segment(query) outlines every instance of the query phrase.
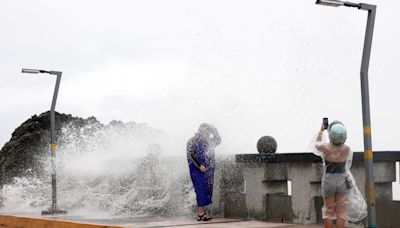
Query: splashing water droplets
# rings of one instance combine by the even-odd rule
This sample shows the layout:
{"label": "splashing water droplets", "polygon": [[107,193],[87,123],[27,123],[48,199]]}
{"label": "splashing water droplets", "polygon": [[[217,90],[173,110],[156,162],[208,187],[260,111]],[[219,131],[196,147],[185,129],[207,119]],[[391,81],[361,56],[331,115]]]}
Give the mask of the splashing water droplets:
{"label": "splashing water droplets", "polygon": [[[56,151],[57,157],[56,163],[57,171],[58,206],[64,210],[68,210],[70,214],[105,217],[110,216],[139,216],[143,215],[158,216],[186,215],[190,213],[194,202],[194,194],[188,174],[186,161],[185,157],[170,157],[162,156],[162,149],[167,137],[163,132],[152,129],[146,125],[134,123],[123,123],[116,120],[105,126],[94,120],[88,124],[81,124],[71,123],[63,126],[58,136],[59,146]],[[4,186],[2,197],[3,206],[0,210],[4,212],[23,213],[37,213],[48,208],[51,204],[50,163],[49,157],[44,157],[40,163],[44,169],[43,175],[28,175],[21,178],[14,178],[12,183]]]}

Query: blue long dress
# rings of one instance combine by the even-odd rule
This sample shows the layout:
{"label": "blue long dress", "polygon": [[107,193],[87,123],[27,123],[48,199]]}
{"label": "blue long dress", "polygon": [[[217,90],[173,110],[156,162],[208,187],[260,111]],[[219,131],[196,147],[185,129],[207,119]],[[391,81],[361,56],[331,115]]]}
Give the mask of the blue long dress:
{"label": "blue long dress", "polygon": [[[203,139],[197,134],[188,141],[187,146],[187,156],[188,160],[191,179],[193,183],[196,195],[196,199],[198,207],[203,207],[208,205],[212,203],[212,197],[214,177],[215,165],[214,147],[218,145],[221,141],[218,133],[214,133],[214,139],[208,140]],[[200,171],[200,165],[204,165],[206,167],[206,171],[204,173]]]}

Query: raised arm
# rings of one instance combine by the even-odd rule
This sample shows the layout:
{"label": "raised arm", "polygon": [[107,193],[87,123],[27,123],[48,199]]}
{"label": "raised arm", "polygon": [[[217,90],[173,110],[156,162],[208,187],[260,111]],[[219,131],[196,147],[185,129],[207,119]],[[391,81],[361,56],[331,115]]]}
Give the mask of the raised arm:
{"label": "raised arm", "polygon": [[323,155],[326,150],[326,144],[322,142],[323,134],[324,130],[325,130],[323,125],[322,125],[319,132],[318,133],[313,139],[310,144],[310,148],[315,155],[319,156],[323,156]]}
{"label": "raised arm", "polygon": [[317,140],[316,138],[317,143],[320,142],[321,143],[322,142],[322,138],[323,132],[325,129],[322,123],[319,133],[318,131]]}
{"label": "raised arm", "polygon": [[216,146],[220,144],[221,142],[221,138],[218,131],[217,130],[213,125],[210,125],[210,130],[213,136],[210,140],[213,142],[214,146]]}

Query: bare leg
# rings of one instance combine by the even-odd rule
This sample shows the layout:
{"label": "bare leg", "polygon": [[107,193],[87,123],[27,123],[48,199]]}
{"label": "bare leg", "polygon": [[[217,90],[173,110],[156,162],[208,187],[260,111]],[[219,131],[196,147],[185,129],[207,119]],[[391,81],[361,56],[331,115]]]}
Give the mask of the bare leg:
{"label": "bare leg", "polygon": [[333,218],[335,210],[335,197],[333,196],[329,197],[324,197],[324,203],[326,210],[326,217],[327,217],[324,221],[324,227],[327,228],[332,228],[333,226]]}
{"label": "bare leg", "polygon": [[205,214],[205,212],[204,207],[199,207],[198,206],[197,211],[198,216]]}
{"label": "bare leg", "polygon": [[345,221],[344,217],[345,213],[345,207],[346,195],[337,195],[335,196],[336,206],[336,212],[337,216],[336,225],[337,228],[344,228],[345,226]]}

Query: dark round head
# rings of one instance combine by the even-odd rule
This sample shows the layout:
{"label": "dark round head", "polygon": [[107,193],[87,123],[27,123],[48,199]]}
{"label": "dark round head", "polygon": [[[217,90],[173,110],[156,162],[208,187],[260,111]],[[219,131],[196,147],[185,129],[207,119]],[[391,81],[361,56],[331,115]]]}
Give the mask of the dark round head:
{"label": "dark round head", "polygon": [[277,144],[276,140],[273,137],[269,136],[264,136],[260,138],[257,143],[257,149],[259,153],[275,153],[277,149]]}

